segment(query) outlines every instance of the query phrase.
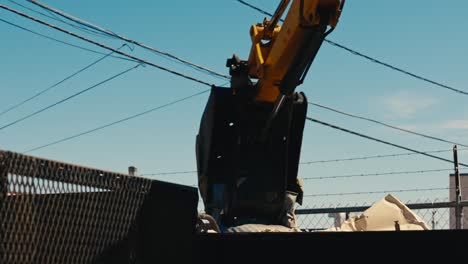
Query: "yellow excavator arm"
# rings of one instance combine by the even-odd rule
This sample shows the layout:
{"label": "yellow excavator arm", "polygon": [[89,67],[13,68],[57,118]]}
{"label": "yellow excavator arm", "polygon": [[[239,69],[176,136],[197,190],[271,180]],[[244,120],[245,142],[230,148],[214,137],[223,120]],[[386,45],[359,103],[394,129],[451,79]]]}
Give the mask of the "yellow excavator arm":
{"label": "yellow excavator arm", "polygon": [[[252,46],[248,61],[248,68],[249,77],[258,79],[256,100],[264,102],[275,102],[281,90],[290,93],[300,84],[300,79],[312,62],[326,34],[327,26],[331,30],[337,26],[344,0],[282,0],[271,20],[265,19],[263,23],[253,25],[250,31]],[[286,10],[289,4],[291,4],[283,24],[277,25],[280,19]]]}
{"label": "yellow excavator arm", "polygon": [[[302,83],[325,38],[336,27],[345,0],[282,0],[273,17],[253,26],[250,31],[252,46],[248,60],[241,60],[235,55],[226,62],[231,78],[230,88],[213,87],[202,117],[196,143],[197,168],[200,192],[207,212],[220,226],[220,230],[250,224],[282,225],[291,228],[295,227],[294,203],[302,204],[302,184],[297,180],[303,133],[307,112],[307,98],[303,92],[295,92],[296,87]],[[284,15],[285,19],[280,27],[279,22]]]}

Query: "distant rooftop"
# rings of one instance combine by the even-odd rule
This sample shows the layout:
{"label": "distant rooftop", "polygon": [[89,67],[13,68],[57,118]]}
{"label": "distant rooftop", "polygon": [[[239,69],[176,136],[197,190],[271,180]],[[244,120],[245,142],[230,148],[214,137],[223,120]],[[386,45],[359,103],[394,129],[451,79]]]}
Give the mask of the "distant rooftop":
{"label": "distant rooftop", "polygon": [[[468,177],[468,173],[460,173],[460,176],[463,177]],[[453,172],[451,175],[450,173],[450,177],[454,176]]]}

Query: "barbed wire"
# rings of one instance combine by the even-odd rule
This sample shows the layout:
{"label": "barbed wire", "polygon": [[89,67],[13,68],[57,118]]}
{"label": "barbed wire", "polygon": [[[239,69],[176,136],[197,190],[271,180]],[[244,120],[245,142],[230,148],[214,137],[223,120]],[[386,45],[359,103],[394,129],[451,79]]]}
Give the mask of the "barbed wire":
{"label": "barbed wire", "polygon": [[[417,155],[421,155],[418,153],[412,152],[408,152],[406,153],[387,154],[379,155],[368,156],[358,157],[344,158],[338,159],[318,160],[314,161],[302,162],[299,164],[306,165],[320,163],[340,162],[349,161],[364,160],[375,159],[393,157],[408,156]],[[453,152],[453,149],[449,149],[445,150],[423,151],[422,152],[430,154],[431,153],[438,153]],[[468,148],[459,148],[458,151],[467,151],[468,149]]]}
{"label": "barbed wire", "polygon": [[316,197],[335,196],[339,196],[360,195],[377,194],[390,193],[394,193],[415,192],[432,191],[449,190],[454,188],[442,187],[444,188],[428,188],[424,189],[420,188],[410,189],[389,190],[381,191],[353,192],[345,193],[332,193],[316,194],[304,195],[304,197]]}
{"label": "barbed wire", "polygon": [[301,179],[303,180],[314,180],[335,179],[345,178],[366,177],[375,177],[380,176],[397,175],[418,174],[428,173],[431,172],[452,171],[454,170],[452,169],[434,169],[430,170],[426,170],[406,171],[398,171],[392,172],[374,173],[362,174],[340,175],[335,176],[313,177],[307,177]]}

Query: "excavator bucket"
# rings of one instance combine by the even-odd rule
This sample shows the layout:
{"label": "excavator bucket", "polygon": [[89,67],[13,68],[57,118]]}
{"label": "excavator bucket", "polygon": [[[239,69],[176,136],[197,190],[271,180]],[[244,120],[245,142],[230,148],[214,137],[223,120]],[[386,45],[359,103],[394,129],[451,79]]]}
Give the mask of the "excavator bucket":
{"label": "excavator bucket", "polygon": [[218,222],[228,226],[235,226],[244,222],[270,224],[282,224],[282,220],[288,199],[288,194],[294,194],[294,203],[300,195],[301,191],[297,183],[297,175],[303,131],[307,109],[307,100],[304,94],[297,93],[287,99],[286,103],[276,117],[266,138],[262,138],[262,132],[266,121],[272,110],[273,103],[262,103],[245,100],[240,94],[229,88],[213,87],[201,120],[200,128],[196,140],[197,165],[200,191],[207,213],[211,214]]}

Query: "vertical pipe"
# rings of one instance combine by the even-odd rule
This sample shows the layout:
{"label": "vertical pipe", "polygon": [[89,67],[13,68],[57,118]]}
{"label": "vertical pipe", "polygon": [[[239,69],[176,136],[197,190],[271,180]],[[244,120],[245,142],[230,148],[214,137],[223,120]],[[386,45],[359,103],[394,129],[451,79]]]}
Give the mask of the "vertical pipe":
{"label": "vertical pipe", "polygon": [[131,176],[136,176],[137,170],[137,168],[133,166],[129,166],[131,167],[128,167],[128,174]]}
{"label": "vertical pipe", "polygon": [[455,201],[456,205],[455,210],[456,225],[456,229],[462,229],[462,220],[463,214],[462,212],[463,208],[461,205],[461,195],[460,180],[460,176],[458,160],[457,146],[455,145],[453,149],[454,163],[455,175],[454,173],[455,179]]}

